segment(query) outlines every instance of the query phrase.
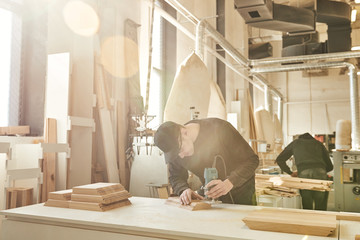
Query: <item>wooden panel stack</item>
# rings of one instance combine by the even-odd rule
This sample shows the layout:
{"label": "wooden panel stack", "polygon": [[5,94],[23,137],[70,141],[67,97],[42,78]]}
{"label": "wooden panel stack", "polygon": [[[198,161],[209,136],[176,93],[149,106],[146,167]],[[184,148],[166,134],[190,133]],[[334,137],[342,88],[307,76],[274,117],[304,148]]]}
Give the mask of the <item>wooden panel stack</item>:
{"label": "wooden panel stack", "polygon": [[212,206],[208,203],[198,200],[192,200],[192,202],[188,205],[182,205],[180,201],[179,197],[171,197],[166,200],[165,204],[171,205],[186,209],[192,211],[210,209],[211,207]]}
{"label": "wooden panel stack", "polygon": [[310,212],[302,211],[304,212],[279,211],[276,209],[263,209],[258,211],[254,211],[244,218],[243,220],[250,229],[255,230],[289,233],[309,235],[324,236],[328,236],[334,233],[337,227],[335,214],[332,216],[325,213],[324,214],[316,212]]}
{"label": "wooden panel stack", "polygon": [[80,186],[74,187],[69,206],[71,208],[87,210],[101,211],[105,211],[124,206],[132,204],[128,199],[131,196],[120,183],[97,183]]}
{"label": "wooden panel stack", "polygon": [[12,187],[10,188],[6,188],[6,209],[16,208],[33,204],[33,188],[32,188]]}
{"label": "wooden panel stack", "polygon": [[298,195],[296,188],[297,189],[302,189],[320,191],[330,191],[331,189],[330,187],[333,181],[320,180],[303,178],[291,177],[282,177],[274,175],[268,175],[256,174],[256,188],[257,194],[266,194],[279,196],[286,197],[290,197]]}
{"label": "wooden panel stack", "polygon": [[70,189],[66,190],[58,191],[54,192],[50,192],[48,195],[48,199],[45,203],[45,206],[68,208],[69,208],[70,201],[71,199],[72,189]]}

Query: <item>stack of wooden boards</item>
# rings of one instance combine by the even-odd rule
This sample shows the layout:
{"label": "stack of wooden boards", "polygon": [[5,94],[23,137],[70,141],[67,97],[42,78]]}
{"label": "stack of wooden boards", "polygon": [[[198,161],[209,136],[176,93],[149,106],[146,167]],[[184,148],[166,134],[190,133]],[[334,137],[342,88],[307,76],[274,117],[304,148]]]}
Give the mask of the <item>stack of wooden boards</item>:
{"label": "stack of wooden boards", "polygon": [[324,236],[328,236],[334,233],[337,227],[336,220],[336,216],[318,212],[304,211],[300,212],[287,210],[283,211],[279,211],[279,209],[260,209],[262,210],[255,211],[246,216],[243,220],[248,227],[253,230],[271,231],[278,232],[300,234],[309,235]]}
{"label": "stack of wooden boards", "polygon": [[22,135],[20,136],[28,135],[30,132],[30,127],[28,126],[8,126],[6,127],[0,127],[0,135]]}
{"label": "stack of wooden boards", "polygon": [[88,210],[99,211],[105,211],[124,206],[132,204],[128,199],[132,196],[125,189],[121,184],[117,183],[94,183],[75,187],[71,190],[67,190],[49,193],[49,200],[45,203],[45,206],[63,207],[68,208]]}
{"label": "stack of wooden boards", "polygon": [[182,208],[193,211],[209,209],[211,208],[211,205],[208,203],[203,201],[197,200],[192,200],[192,202],[188,205],[182,205],[179,197],[170,197],[166,200],[165,204],[176,206]]}
{"label": "stack of wooden boards", "polygon": [[320,191],[330,191],[331,189],[330,187],[333,182],[331,181],[311,179],[292,177],[282,177],[274,175],[268,175],[256,174],[256,190],[258,195],[264,194],[280,196],[285,197],[290,197],[298,195],[297,189],[302,189]]}

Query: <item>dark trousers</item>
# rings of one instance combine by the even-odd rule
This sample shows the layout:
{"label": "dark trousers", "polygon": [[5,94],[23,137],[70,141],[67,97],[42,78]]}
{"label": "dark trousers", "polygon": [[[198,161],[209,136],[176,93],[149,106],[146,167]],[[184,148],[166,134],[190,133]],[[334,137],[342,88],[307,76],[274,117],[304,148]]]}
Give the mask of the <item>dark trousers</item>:
{"label": "dark trousers", "polygon": [[[327,207],[328,195],[329,194],[326,190],[325,192],[308,190],[300,190],[300,194],[302,198],[302,201],[303,209],[307,209],[324,210],[326,211]],[[319,168],[316,168],[312,169],[307,169],[302,171],[298,173],[298,177],[303,178],[316,179],[323,180],[327,180],[327,174],[325,169]]]}

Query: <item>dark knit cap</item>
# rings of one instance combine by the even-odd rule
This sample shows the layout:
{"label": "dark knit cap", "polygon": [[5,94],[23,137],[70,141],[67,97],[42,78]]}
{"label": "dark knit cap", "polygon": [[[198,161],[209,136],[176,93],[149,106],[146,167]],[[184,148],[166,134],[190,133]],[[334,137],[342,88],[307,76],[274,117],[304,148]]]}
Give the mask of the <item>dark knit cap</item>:
{"label": "dark knit cap", "polygon": [[181,125],[171,121],[169,121],[160,125],[160,126],[157,130],[154,136],[154,142],[156,146],[164,152],[166,161],[168,161],[178,155],[180,146],[179,145],[180,130],[182,127]]}

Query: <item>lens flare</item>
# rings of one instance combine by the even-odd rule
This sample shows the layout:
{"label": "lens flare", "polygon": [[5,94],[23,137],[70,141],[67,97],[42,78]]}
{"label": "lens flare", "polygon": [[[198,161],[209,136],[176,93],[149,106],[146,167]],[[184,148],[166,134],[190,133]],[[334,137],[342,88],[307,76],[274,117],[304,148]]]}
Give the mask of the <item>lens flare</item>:
{"label": "lens flare", "polygon": [[81,1],[71,1],[66,4],[63,10],[63,14],[64,20],[67,26],[75,33],[82,36],[92,36],[98,31],[99,27],[99,18],[97,14],[93,8],[87,4]]}
{"label": "lens flare", "polygon": [[126,78],[130,77],[134,75],[138,72],[139,68],[138,46],[135,42],[128,38],[120,36],[114,36],[106,39],[101,45],[101,62],[106,70],[111,74],[116,77]]}

